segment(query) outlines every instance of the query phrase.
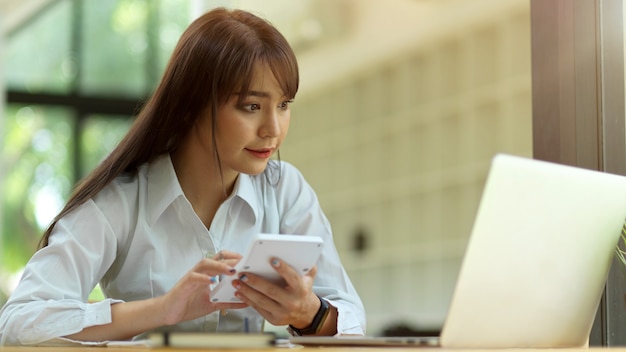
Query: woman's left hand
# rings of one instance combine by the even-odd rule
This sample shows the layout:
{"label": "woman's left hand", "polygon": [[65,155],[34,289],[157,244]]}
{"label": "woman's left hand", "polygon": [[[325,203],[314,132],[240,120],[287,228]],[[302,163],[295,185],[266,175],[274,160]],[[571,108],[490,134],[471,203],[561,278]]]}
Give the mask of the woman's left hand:
{"label": "woman's left hand", "polygon": [[316,266],[312,267],[307,274],[302,275],[293,268],[279,259],[274,258],[271,263],[274,268],[284,279],[286,283],[284,287],[275,284],[261,277],[247,273],[239,276],[239,280],[234,280],[233,285],[237,289],[236,296],[257,311],[269,322],[274,325],[286,325],[290,324],[297,328],[304,328],[310,325],[320,307],[320,302],[312,289],[317,269]]}

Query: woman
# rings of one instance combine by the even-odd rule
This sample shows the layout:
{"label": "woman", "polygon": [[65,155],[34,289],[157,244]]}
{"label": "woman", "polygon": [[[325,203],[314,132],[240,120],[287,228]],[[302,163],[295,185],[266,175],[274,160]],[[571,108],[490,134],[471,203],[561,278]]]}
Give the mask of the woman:
{"label": "woman", "polygon": [[[277,152],[286,135],[290,119],[289,105],[297,92],[299,80],[296,57],[284,37],[268,23],[245,11],[216,9],[195,20],[182,35],[159,85],[120,144],[78,187],[43,236],[40,250],[30,259],[20,283],[0,313],[1,344],[37,344],[59,337],[82,341],[128,340],[153,330],[244,331],[244,321],[250,331],[261,331],[265,320],[275,325],[289,325],[292,334],[364,334],[365,320],[362,303],[341,264],[332,239],[331,230],[312,189],[292,164],[268,159]],[[326,245],[316,267],[303,277],[279,259],[271,262],[288,283],[282,288],[253,275],[232,272],[251,236],[257,233],[285,233],[321,236]],[[238,275],[234,285],[243,303],[211,303],[209,297],[210,285],[215,275]],[[88,295],[98,282],[108,298],[101,302],[87,303]]]}

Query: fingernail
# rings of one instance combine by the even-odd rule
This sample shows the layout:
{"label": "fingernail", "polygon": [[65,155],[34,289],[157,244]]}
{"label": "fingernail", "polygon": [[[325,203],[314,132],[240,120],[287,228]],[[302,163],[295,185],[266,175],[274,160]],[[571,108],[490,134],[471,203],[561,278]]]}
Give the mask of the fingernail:
{"label": "fingernail", "polygon": [[218,280],[217,276],[214,276],[210,278],[210,280],[213,284],[214,283],[218,282]]}
{"label": "fingernail", "polygon": [[236,273],[236,269],[232,268],[228,271],[232,274]]}
{"label": "fingernail", "polygon": [[272,258],[271,265],[275,267],[279,267],[280,263],[278,259],[274,258],[273,260]]}
{"label": "fingernail", "polygon": [[247,275],[243,274],[245,275],[240,276],[240,280],[244,282],[247,282],[248,280],[248,279]]}

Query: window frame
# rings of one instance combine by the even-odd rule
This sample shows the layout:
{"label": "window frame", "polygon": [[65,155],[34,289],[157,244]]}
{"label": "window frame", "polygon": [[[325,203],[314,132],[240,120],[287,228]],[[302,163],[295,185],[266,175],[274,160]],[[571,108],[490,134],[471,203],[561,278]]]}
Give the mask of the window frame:
{"label": "window frame", "polygon": [[[567,0],[531,0],[532,99],[533,103],[533,148],[534,158],[617,174],[626,175],[626,161],[624,77],[623,5],[621,0],[571,1]],[[590,336],[590,346],[611,346],[626,345],[626,309],[624,298],[626,287],[623,264],[618,259],[614,258]]]}

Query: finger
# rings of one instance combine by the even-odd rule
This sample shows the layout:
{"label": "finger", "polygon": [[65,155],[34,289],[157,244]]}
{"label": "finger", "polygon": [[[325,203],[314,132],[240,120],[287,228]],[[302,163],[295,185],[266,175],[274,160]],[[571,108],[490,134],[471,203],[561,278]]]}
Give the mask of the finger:
{"label": "finger", "polygon": [[317,266],[315,265],[304,275],[308,277],[312,280],[310,281],[313,282],[316,276],[317,270]]}
{"label": "finger", "polygon": [[218,261],[228,259],[237,259],[237,260],[242,258],[242,255],[238,253],[226,250],[222,250],[220,251],[214,255],[212,259]]}
{"label": "finger", "polygon": [[245,294],[247,295],[258,304],[263,304],[260,300],[260,298],[257,299],[257,294],[264,297],[268,297],[276,301],[281,302],[289,299],[288,286],[284,283],[275,283],[261,276],[249,273],[243,273],[239,278],[233,281],[233,286],[238,290],[243,289]]}
{"label": "finger", "polygon": [[295,293],[299,293],[307,290],[307,285],[303,282],[303,278],[302,274],[298,272],[292,267],[278,258],[271,258],[270,263],[276,272],[282,276],[286,282],[288,287]]}
{"label": "finger", "polygon": [[234,280],[232,284],[236,289],[235,295],[251,306],[256,309],[261,307],[266,310],[273,311],[280,309],[280,305],[278,302],[286,298],[280,294],[281,288],[263,279],[250,274],[243,274],[238,280]]}
{"label": "finger", "polygon": [[214,260],[218,261],[222,261],[224,258],[222,251],[220,251],[216,253],[212,258]]}
{"label": "finger", "polygon": [[216,310],[233,309],[240,309],[248,307],[249,305],[244,302],[245,303],[215,303],[214,305],[216,308]]}
{"label": "finger", "polygon": [[234,267],[239,261],[239,259],[225,259],[220,262],[223,263],[232,267]]}
{"label": "finger", "polygon": [[212,276],[197,272],[191,272],[187,277],[188,282],[189,282],[200,285],[206,285],[214,283],[214,280]]}
{"label": "finger", "polygon": [[276,320],[274,318],[274,313],[278,312],[278,309],[274,308],[274,303],[270,306],[273,308],[268,308],[268,305],[259,304],[254,301],[247,296],[241,291],[236,291],[235,296],[237,297],[248,306],[253,308],[255,310],[268,321],[271,323]]}
{"label": "finger", "polygon": [[317,304],[319,299],[311,292],[312,282],[312,278],[307,277],[307,281],[311,279],[311,284],[301,289],[302,294],[294,294],[292,287],[281,287],[258,276],[251,274],[245,274],[240,276],[240,280],[234,280],[233,284],[236,289],[235,295],[259,312],[268,321],[273,324],[283,325],[291,321],[299,320],[302,315],[309,311],[310,304],[306,303],[308,299],[312,296]]}
{"label": "finger", "polygon": [[[270,310],[266,308],[262,305],[258,305],[248,304],[249,307],[251,307],[256,311],[266,320],[271,323],[273,323],[276,321],[275,316],[274,314],[279,311],[275,310]],[[240,298],[242,301],[247,298],[241,294]]]}
{"label": "finger", "polygon": [[[269,296],[264,294],[250,286],[244,283],[240,283],[239,288],[234,295],[254,309],[270,323],[277,325],[285,325],[292,321],[291,317],[294,312],[293,302],[290,299],[282,300],[276,296]],[[277,288],[277,292],[286,292],[281,288],[274,286]]]}
{"label": "finger", "polygon": [[236,271],[231,263],[225,261],[221,262],[210,259],[205,258],[200,261],[191,271],[202,273],[211,276],[222,274],[229,275],[236,273]]}

